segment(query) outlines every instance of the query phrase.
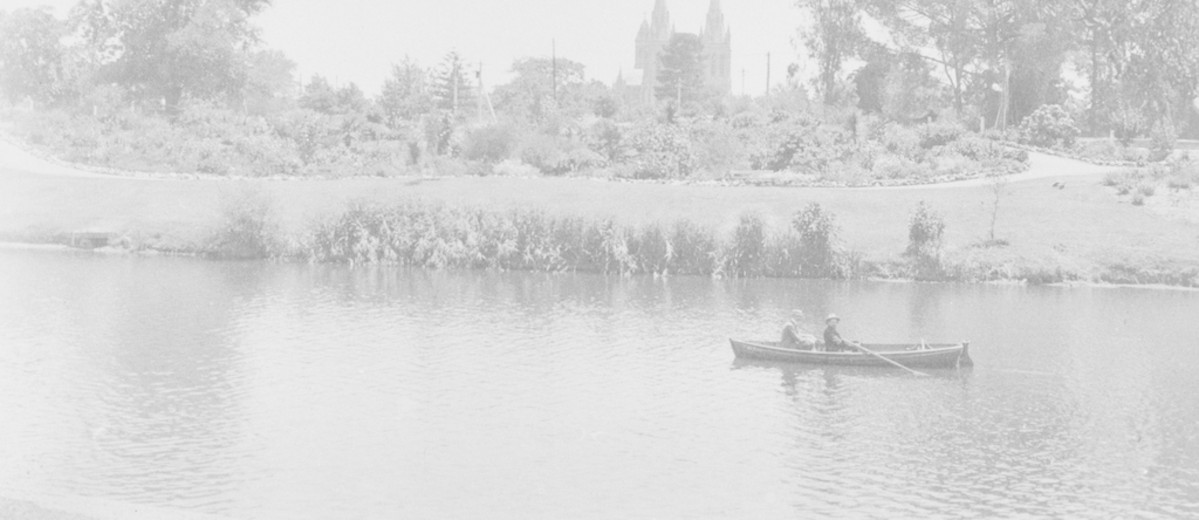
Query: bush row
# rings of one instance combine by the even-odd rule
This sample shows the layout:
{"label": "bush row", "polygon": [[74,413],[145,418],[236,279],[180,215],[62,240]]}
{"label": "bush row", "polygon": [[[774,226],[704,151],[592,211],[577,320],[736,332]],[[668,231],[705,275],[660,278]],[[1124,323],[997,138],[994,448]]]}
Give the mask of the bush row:
{"label": "bush row", "polygon": [[1028,155],[964,131],[960,126],[946,122],[907,126],[872,117],[826,120],[805,112],[751,109],[726,117],[662,122],[650,119],[621,123],[598,117],[551,131],[506,122],[471,126],[436,112],[411,125],[393,128],[367,114],[316,111],[303,106],[262,115],[250,115],[202,102],[185,102],[173,116],[126,107],[93,114],[58,111],[17,113],[16,132],[28,142],[70,161],[121,169],[248,176],[294,175],[321,176],[432,174],[445,175],[510,173],[523,170],[498,165],[518,162],[544,175],[599,175],[645,179],[720,179],[737,170],[769,170],[783,173],[789,184],[862,185],[885,183],[899,179],[912,182],[1024,170]]}
{"label": "bush row", "polygon": [[[769,233],[760,217],[745,214],[727,239],[685,220],[668,225],[626,226],[610,220],[589,220],[573,217],[560,217],[529,209],[504,212],[452,208],[407,202],[389,207],[358,203],[330,221],[321,224],[290,253],[317,262],[382,263],[431,268],[476,268],[516,270],[599,272],[608,274],[699,275],[722,277],[751,277],[755,276],[848,278],[857,275],[857,257],[836,246],[832,219],[815,204],[796,216],[796,229],[780,233]],[[823,230],[815,233],[799,225]]]}
{"label": "bush row", "polygon": [[1160,283],[1199,287],[1199,269],[1192,266],[1130,266],[1121,264],[1089,269],[1056,259],[1018,260],[985,251],[1007,244],[1000,240],[946,253],[942,241],[945,225],[941,216],[924,204],[917,205],[909,224],[909,246],[902,256],[889,260],[865,261],[859,253],[842,248],[834,215],[813,203],[795,214],[788,229],[772,230],[755,214],[742,215],[729,235],[684,220],[667,225],[627,226],[612,221],[556,216],[529,210],[499,212],[406,202],[390,206],[356,203],[295,239],[285,239],[273,221],[270,200],[252,193],[239,195],[225,204],[225,219],[201,250],[217,258],[286,258],[316,262],[399,265],[433,269],[450,268],[602,273],[616,275],[698,275],[724,278],[781,277],[836,279],[887,278],[966,282],[1011,281],[1050,283],[1081,281],[1120,283]]}

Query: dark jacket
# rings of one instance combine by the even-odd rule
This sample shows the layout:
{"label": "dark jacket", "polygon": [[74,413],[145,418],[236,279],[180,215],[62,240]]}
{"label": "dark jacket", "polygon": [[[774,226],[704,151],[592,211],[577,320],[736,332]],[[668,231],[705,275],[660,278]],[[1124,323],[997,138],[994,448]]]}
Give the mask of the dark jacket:
{"label": "dark jacket", "polygon": [[823,333],[824,341],[827,350],[832,351],[847,350],[851,348],[849,344],[842,338],[835,328],[828,326]]}

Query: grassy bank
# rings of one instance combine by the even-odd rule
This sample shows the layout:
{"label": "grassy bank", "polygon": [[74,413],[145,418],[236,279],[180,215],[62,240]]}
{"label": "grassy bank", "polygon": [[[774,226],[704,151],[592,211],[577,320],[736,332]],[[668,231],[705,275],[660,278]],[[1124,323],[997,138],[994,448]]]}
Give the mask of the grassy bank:
{"label": "grassy bank", "polygon": [[[354,179],[293,181],[165,180],[48,175],[29,164],[0,165],[0,239],[56,243],[75,230],[112,231],[129,249],[282,256],[327,261],[385,261],[437,267],[486,267],[507,269],[586,270],[627,273],[695,273],[728,276],[826,276],[978,280],[1074,281],[1194,285],[1199,255],[1199,224],[1128,203],[1103,186],[1103,173],[1070,172],[1071,163],[1055,162],[1041,165],[1044,170],[1078,174],[1037,178],[1006,184],[1000,193],[994,242],[989,242],[995,193],[989,184],[888,189],[779,188],[627,183],[564,178],[518,178]],[[822,274],[805,273],[790,261],[797,250],[794,213],[815,202],[836,219],[838,248],[844,255],[841,271]],[[908,248],[908,222],[921,200],[942,216],[946,225],[938,263],[920,267],[902,253]],[[236,240],[222,240],[236,225],[238,208],[262,208],[260,232],[269,247],[237,249]],[[762,264],[733,260],[756,248]],[[752,223],[742,221],[749,214],[760,224],[760,240]],[[432,242],[411,238],[429,232]]]}

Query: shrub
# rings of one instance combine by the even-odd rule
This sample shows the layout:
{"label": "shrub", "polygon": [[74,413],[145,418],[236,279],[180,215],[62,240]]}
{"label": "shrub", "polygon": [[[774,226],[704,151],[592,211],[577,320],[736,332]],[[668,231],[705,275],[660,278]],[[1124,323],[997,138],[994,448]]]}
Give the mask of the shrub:
{"label": "shrub", "polygon": [[766,241],[763,221],[757,214],[746,214],[741,216],[738,224],[733,233],[733,240],[726,255],[729,274],[739,277],[747,277],[760,276],[763,272],[766,256]]}
{"label": "shrub", "polygon": [[1053,148],[1058,147],[1069,149],[1073,147],[1080,133],[1073,118],[1065,108],[1058,104],[1041,105],[1023,120],[1020,126],[1020,142],[1037,146]]}
{"label": "shrub", "polygon": [[563,151],[565,143],[561,143],[555,137],[537,133],[528,136],[524,139],[520,153],[521,161],[531,166],[535,167],[543,173],[553,175],[560,175],[566,171],[564,164],[566,155]]}
{"label": "shrub", "polygon": [[940,121],[920,125],[916,127],[916,131],[919,137],[919,146],[926,150],[947,145],[957,140],[966,132],[963,127],[953,122]]}
{"label": "shrub", "polygon": [[1154,185],[1146,183],[1141,183],[1143,184],[1138,185],[1136,190],[1137,194],[1146,197],[1150,197],[1154,195],[1156,190]]}
{"label": "shrub", "polygon": [[883,126],[878,139],[886,151],[891,154],[907,158],[919,162],[924,153],[921,147],[921,137],[914,129],[895,123],[890,123]]}
{"label": "shrub", "polygon": [[944,219],[932,210],[925,202],[921,201],[918,205],[910,220],[909,229],[909,245],[904,254],[912,256],[939,253],[942,245],[942,239],[945,227]]}
{"label": "shrub", "polygon": [[919,280],[942,279],[944,272],[942,261],[942,239],[945,226],[943,218],[938,214],[934,212],[922,201],[918,205],[916,210],[911,218],[909,226],[909,244],[904,253],[912,263],[914,277]]}
{"label": "shrub", "polygon": [[1159,122],[1153,126],[1150,137],[1150,153],[1149,160],[1153,162],[1165,160],[1170,156],[1175,148],[1177,140],[1176,132],[1172,124],[1167,122]]}
{"label": "shrub", "polygon": [[508,158],[514,150],[516,143],[516,138],[513,130],[509,125],[495,124],[472,129],[467,132],[462,146],[461,155],[467,159],[481,161],[492,164],[500,162]]}
{"label": "shrub", "polygon": [[1141,206],[1145,203],[1145,198],[1143,194],[1138,192],[1133,195],[1131,203],[1136,206]]}
{"label": "shrub", "polygon": [[926,176],[930,171],[930,167],[925,164],[921,164],[905,157],[893,155],[885,155],[874,160],[874,175],[888,179],[901,179],[918,178]]}
{"label": "shrub", "polygon": [[601,119],[589,128],[584,137],[586,143],[589,148],[604,156],[608,161],[615,162],[624,157],[624,136],[620,127],[615,123],[607,119]]}
{"label": "shrub", "polygon": [[634,175],[638,178],[658,179],[671,178],[683,178],[689,176],[694,170],[695,161],[691,144],[687,135],[678,126],[662,124],[654,124],[649,126],[638,128],[631,137],[631,146],[636,151]]}
{"label": "shrub", "polygon": [[734,169],[747,167],[748,163],[748,156],[744,145],[738,137],[735,129],[726,123],[719,121],[696,124],[690,128],[690,138],[694,146],[696,170],[707,173],[712,177],[722,176]]}
{"label": "shrub", "polygon": [[274,219],[273,202],[259,191],[242,188],[235,192],[226,192],[222,194],[222,222],[219,228],[213,232],[208,241],[207,248],[214,257],[240,259],[269,257],[277,251],[279,245],[277,241],[278,227]]}
{"label": "shrub", "polygon": [[803,276],[811,277],[834,277],[842,275],[838,260],[837,229],[833,215],[827,212],[817,203],[811,203],[793,216],[792,226],[798,234],[800,250],[796,253],[801,263]]}
{"label": "shrub", "polygon": [[828,171],[832,164],[850,162],[858,148],[851,134],[842,128],[817,123],[805,120],[800,120],[779,130],[770,151],[770,157],[766,164],[767,168],[776,171],[786,170],[810,173],[822,173]]}

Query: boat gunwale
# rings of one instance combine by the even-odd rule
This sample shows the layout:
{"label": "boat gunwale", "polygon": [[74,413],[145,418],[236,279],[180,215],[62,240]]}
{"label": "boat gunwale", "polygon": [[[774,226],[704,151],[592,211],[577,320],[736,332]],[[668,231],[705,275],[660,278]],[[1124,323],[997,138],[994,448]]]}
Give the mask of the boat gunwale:
{"label": "boat gunwale", "polygon": [[[893,344],[867,343],[861,343],[863,347],[869,348],[876,353],[889,358],[897,356],[906,357],[913,357],[934,354],[944,354],[951,351],[958,351],[968,347],[969,342],[963,342],[954,343],[942,343],[924,344],[930,347],[911,350],[874,350],[871,346],[920,346],[920,343],[897,343]],[[756,341],[738,340],[730,338],[731,342],[769,351],[792,355],[806,355],[840,357],[851,357],[855,358],[870,355],[859,351],[828,351],[786,348],[778,346],[776,341],[774,345]]]}

